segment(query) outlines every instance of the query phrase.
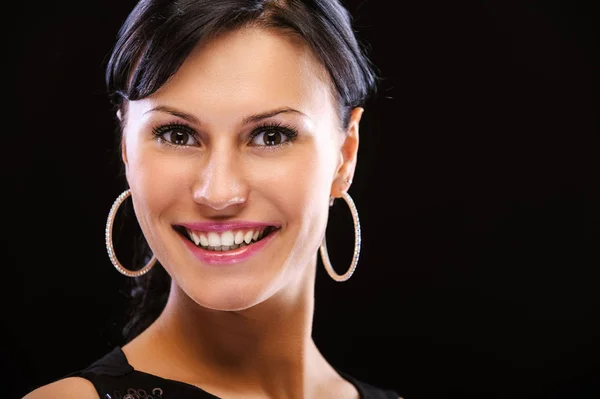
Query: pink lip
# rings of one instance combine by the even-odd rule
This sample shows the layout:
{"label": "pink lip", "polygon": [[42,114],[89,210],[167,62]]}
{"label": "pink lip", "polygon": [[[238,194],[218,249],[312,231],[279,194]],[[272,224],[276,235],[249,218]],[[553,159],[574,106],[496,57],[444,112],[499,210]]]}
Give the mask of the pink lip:
{"label": "pink lip", "polygon": [[277,224],[270,224],[262,222],[242,221],[235,222],[200,222],[178,223],[182,226],[196,231],[211,232],[221,232],[231,230],[247,229],[256,228],[261,228],[271,226],[278,228],[281,227]]}
{"label": "pink lip", "polygon": [[[280,230],[275,230],[261,240],[234,250],[224,251],[226,252],[209,251],[197,246],[181,235],[180,236],[184,243],[196,258],[205,263],[212,265],[229,265],[238,263],[247,260],[265,247]],[[239,228],[239,227],[230,227],[224,230]],[[198,229],[202,231],[207,231],[205,230]]]}

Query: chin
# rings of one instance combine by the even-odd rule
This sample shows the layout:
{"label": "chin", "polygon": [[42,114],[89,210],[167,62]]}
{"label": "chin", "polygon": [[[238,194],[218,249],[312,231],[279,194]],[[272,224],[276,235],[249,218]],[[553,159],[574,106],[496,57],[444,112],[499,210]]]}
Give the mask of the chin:
{"label": "chin", "polygon": [[206,309],[217,311],[227,311],[231,312],[238,311],[242,311],[253,307],[267,300],[270,296],[266,288],[268,284],[253,286],[246,284],[242,287],[238,284],[223,282],[213,284],[210,288],[203,289],[198,286],[194,287],[185,294],[198,305]]}

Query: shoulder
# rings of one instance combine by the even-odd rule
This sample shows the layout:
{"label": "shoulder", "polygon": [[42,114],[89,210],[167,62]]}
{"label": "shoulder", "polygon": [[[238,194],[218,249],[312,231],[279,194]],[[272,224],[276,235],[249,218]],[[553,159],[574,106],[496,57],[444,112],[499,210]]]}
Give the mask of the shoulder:
{"label": "shoulder", "polygon": [[21,399],[50,399],[54,398],[69,399],[99,399],[99,395],[91,382],[81,377],[67,377],[40,387],[32,391]]}

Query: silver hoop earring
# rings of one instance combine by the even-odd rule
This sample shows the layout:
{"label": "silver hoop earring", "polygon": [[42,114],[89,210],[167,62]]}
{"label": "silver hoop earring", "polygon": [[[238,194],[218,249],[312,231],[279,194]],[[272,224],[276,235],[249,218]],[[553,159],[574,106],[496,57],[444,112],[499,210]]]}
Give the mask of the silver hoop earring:
{"label": "silver hoop earring", "polygon": [[334,280],[339,282],[343,282],[349,279],[355,271],[359,258],[361,243],[361,232],[359,218],[357,209],[352,199],[348,193],[344,192],[341,197],[345,200],[349,207],[351,212],[354,224],[354,233],[355,237],[353,257],[350,267],[345,274],[341,275],[337,274],[333,268],[328,254],[326,242],[326,238],[324,235],[320,248],[321,257],[325,268],[330,277]]}
{"label": "silver hoop earring", "polygon": [[149,271],[154,265],[156,261],[156,257],[153,255],[149,262],[145,266],[138,270],[134,271],[124,268],[116,257],[112,239],[112,231],[114,222],[118,209],[125,199],[131,195],[130,189],[127,189],[117,197],[110,210],[107,221],[105,231],[105,238],[106,246],[109,258],[112,263],[117,270],[124,275],[130,277],[138,277],[143,275]]}

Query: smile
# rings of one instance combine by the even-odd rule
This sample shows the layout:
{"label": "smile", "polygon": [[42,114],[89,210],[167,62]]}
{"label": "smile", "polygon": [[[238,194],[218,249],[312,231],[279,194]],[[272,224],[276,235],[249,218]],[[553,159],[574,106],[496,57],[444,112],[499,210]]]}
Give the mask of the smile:
{"label": "smile", "polygon": [[196,224],[187,226],[179,225],[174,227],[194,256],[207,264],[231,264],[240,262],[247,259],[258,252],[267,245],[280,229],[278,226],[251,224]]}
{"label": "smile", "polygon": [[234,230],[230,230],[222,232],[215,232],[197,231],[189,228],[185,228],[185,233],[188,239],[197,246],[206,250],[213,251],[227,251],[250,245],[259,241],[272,232],[277,229],[272,226],[266,226],[268,227],[253,228]]}

